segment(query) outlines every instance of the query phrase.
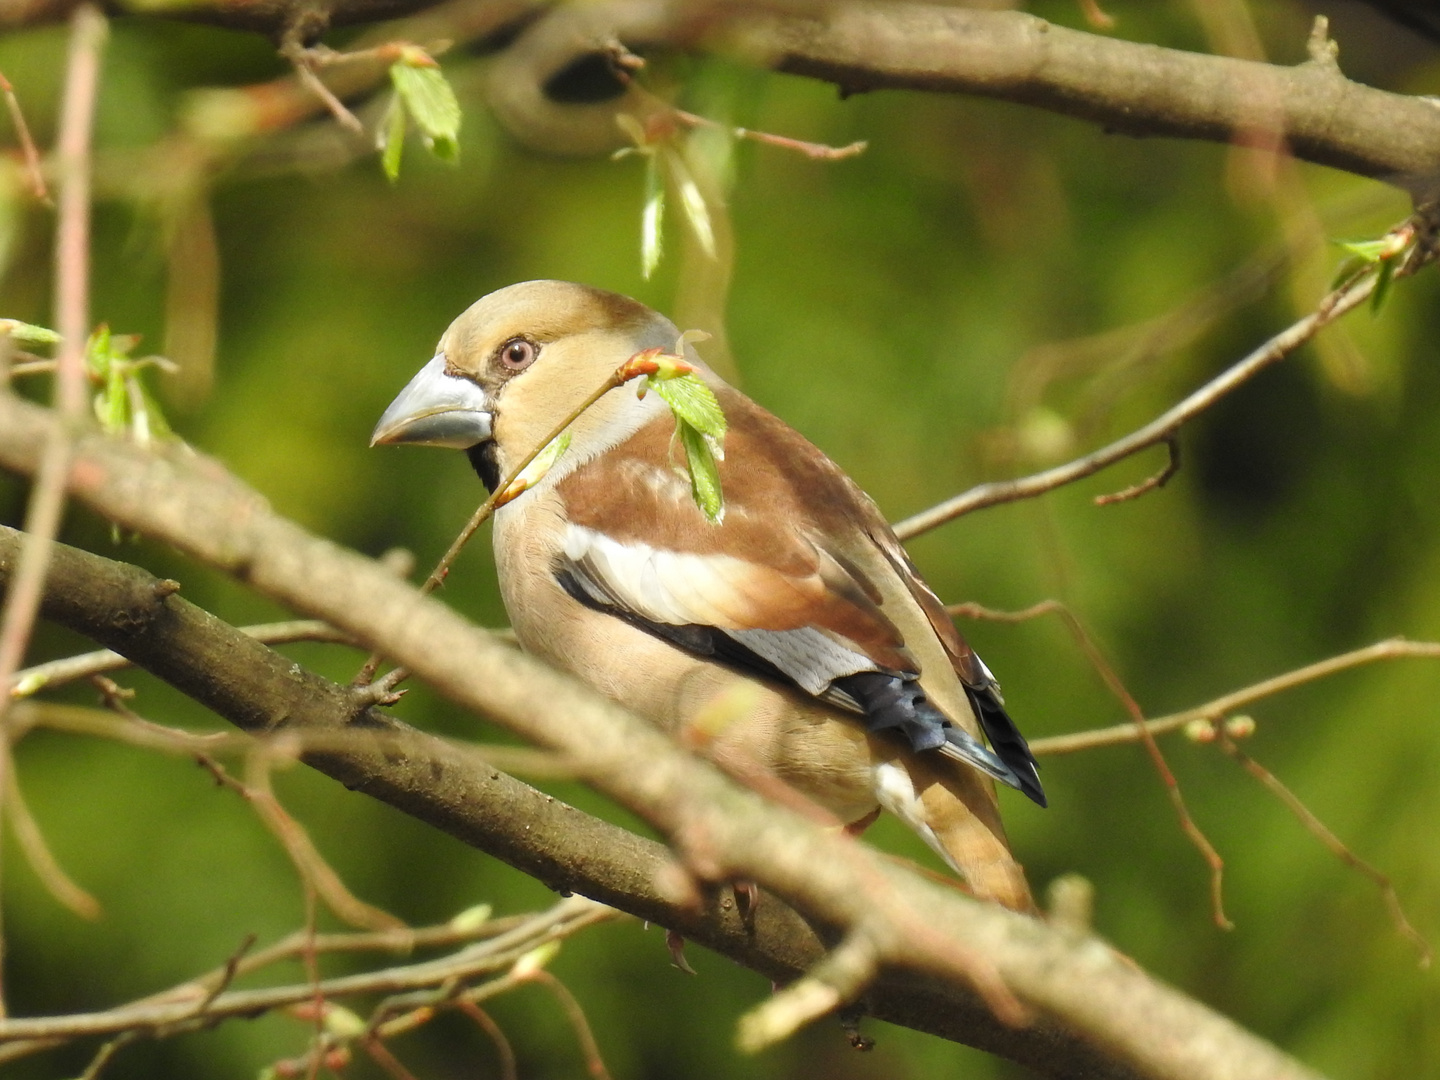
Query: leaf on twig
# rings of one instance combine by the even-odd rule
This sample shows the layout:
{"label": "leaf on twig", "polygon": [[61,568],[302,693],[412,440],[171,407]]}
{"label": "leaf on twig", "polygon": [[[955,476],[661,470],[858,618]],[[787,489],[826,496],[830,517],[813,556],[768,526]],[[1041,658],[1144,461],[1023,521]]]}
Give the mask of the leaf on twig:
{"label": "leaf on twig", "polygon": [[643,277],[647,280],[652,276],[663,254],[663,218],[665,203],[665,186],[660,171],[658,159],[653,153],[646,162],[645,197],[641,226],[642,268]]}
{"label": "leaf on twig", "polygon": [[[676,435],[684,452],[694,500],[710,522],[717,524],[723,519],[724,503],[717,461],[723,458],[723,442],[727,427],[724,415],[712,390],[691,371],[679,373],[672,367],[648,375],[641,389],[652,388],[669,405],[676,422]],[[701,336],[690,330],[677,343],[676,354],[682,353],[686,342]]]}
{"label": "leaf on twig", "polygon": [[1337,288],[1364,271],[1373,268],[1376,276],[1370,299],[1372,314],[1378,314],[1389,294],[1396,270],[1405,255],[1415,243],[1416,233],[1413,224],[1407,222],[1376,239],[1357,241],[1333,241],[1348,254],[1337,270],[1331,289]]}
{"label": "leaf on twig", "polygon": [[58,344],[61,339],[58,333],[47,328],[13,319],[0,318],[0,333],[7,334],[20,344],[33,346]]}
{"label": "leaf on twig", "polygon": [[437,158],[452,162],[458,160],[458,136],[462,115],[456,95],[435,61],[422,50],[412,47],[405,50],[400,60],[391,66],[390,74],[399,99],[419,130],[426,145]]}
{"label": "leaf on twig", "polygon": [[172,438],[173,434],[156,400],[142,381],[141,374],[148,367],[174,368],[169,361],[157,356],[132,359],[129,354],[140,341],[139,335],[113,335],[108,326],[101,325],[86,344],[85,363],[92,382],[100,386],[93,403],[95,414],[103,430],[112,435],[128,435],[143,446],[156,440]]}
{"label": "leaf on twig", "polygon": [[668,147],[664,152],[664,159],[680,198],[681,206],[696,238],[709,258],[715,259],[717,255],[714,231],[708,206],[700,189],[680,154]]}
{"label": "leaf on twig", "polygon": [[400,95],[396,93],[392,98],[377,133],[377,147],[381,152],[381,162],[384,173],[392,183],[397,180],[400,172],[406,128],[406,111]]}

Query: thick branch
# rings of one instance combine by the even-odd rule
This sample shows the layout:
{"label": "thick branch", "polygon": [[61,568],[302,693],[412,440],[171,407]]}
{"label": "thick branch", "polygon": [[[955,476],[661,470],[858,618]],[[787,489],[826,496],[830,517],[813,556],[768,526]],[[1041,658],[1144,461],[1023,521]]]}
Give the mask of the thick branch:
{"label": "thick branch", "polygon": [[[313,738],[368,731],[377,737],[372,746],[357,737],[347,749],[307,753],[304,760],[323,772],[516,867],[555,888],[576,891],[676,931],[778,981],[792,980],[824,956],[824,944],[800,917],[772,897],[760,905],[748,931],[730,899],[712,893],[699,910],[666,894],[656,884],[674,861],[663,846],[585,814],[493,768],[478,765],[475,755],[415,730],[374,709],[358,713],[350,691],[298,667],[294,662],[176,595],[162,595],[159,581],[141,569],[57,544],[43,609],[45,615],[120,652],[245,730],[258,734],[293,731]],[[868,1009],[877,1017],[990,1050],[1057,1077],[1087,1075],[1122,1078],[1133,1075],[1061,1030],[1047,1025],[1013,1031],[998,1024],[972,992],[897,971],[886,976],[867,996]],[[13,571],[20,535],[0,525],[0,594]]]}
{"label": "thick branch", "polygon": [[[331,623],[399,661],[457,703],[493,717],[524,737],[582,763],[587,780],[673,837],[706,875],[754,878],[828,925],[844,930],[882,918],[893,925],[880,959],[954,982],[972,975],[963,958],[982,957],[1036,1017],[1080,1034],[1143,1075],[1158,1077],[1295,1078],[1314,1075],[1263,1041],[1142,973],[1095,938],[1078,938],[930,883],[845,838],[826,833],[798,814],[742,789],[656,731],[557,672],[509,648],[370,561],[306,533],[283,519],[214,463],[190,454],[153,455],[126,443],[91,436],[79,442],[70,479],[72,493],[124,527],[159,537],[240,577],[272,597]],[[0,394],[0,465],[28,474],[53,418],[40,408]],[[483,787],[498,775],[470,776],[409,754],[396,763],[377,753],[372,776],[389,766],[411,780],[408,799],[425,803],[425,784]],[[644,874],[593,848],[579,866],[598,859],[641,893],[656,894],[657,861]],[[1050,1058],[1048,1072],[1074,1076],[1074,1063]],[[159,621],[178,598],[165,597],[150,621]],[[266,711],[256,721],[269,727],[276,715]],[[643,843],[630,837],[630,849],[644,852]]]}
{"label": "thick branch", "polygon": [[982,11],[916,4],[854,4],[836,8],[825,18],[776,20],[768,29],[746,33],[759,49],[769,48],[776,68],[833,82],[847,91],[904,89],[973,94],[1026,104],[1101,124],[1107,129],[1134,135],[1270,144],[1279,136],[1297,157],[1432,194],[1440,174],[1440,109],[1430,100],[1384,92],[1346,80],[1334,65],[1313,62],[1287,67],[1169,49],[1063,28],[1023,13]]}
{"label": "thick branch", "polygon": [[[1344,79],[1335,63],[1311,61],[1290,67],[1169,49],[1060,27],[1021,12],[972,10],[937,4],[885,3],[675,3],[659,6],[624,0],[606,5],[588,4],[552,11],[532,33],[570,41],[574,53],[537,62],[544,69],[511,71],[506,78],[531,84],[506,91],[532,100],[531,122],[563,131],[570,118],[596,113],[595,130],[576,135],[577,147],[617,136],[608,112],[593,105],[567,105],[545,100],[543,88],[550,75],[614,38],[636,44],[666,44],[738,54],[754,63],[834,83],[847,93],[894,88],[974,95],[1032,105],[1136,136],[1162,136],[1272,147],[1282,145],[1299,158],[1403,186],[1423,202],[1440,194],[1440,110],[1431,99],[1385,92]],[[194,0],[180,8],[147,0],[119,0],[112,8],[136,14],[171,14],[280,36],[300,14],[313,27],[370,22],[434,6],[434,0],[316,0],[303,6],[294,0]],[[0,23],[18,24],[58,17],[74,4],[68,0],[29,0],[4,7]],[[568,34],[550,23],[574,23]]]}

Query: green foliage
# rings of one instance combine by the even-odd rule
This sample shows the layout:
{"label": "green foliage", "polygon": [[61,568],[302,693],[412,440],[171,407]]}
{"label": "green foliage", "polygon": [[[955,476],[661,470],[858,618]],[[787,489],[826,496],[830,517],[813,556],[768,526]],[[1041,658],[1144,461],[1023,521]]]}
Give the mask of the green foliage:
{"label": "green foliage", "polygon": [[378,139],[383,170],[392,182],[399,177],[407,119],[415,124],[427,149],[440,160],[457,163],[459,155],[458,137],[462,118],[461,107],[453,89],[438,65],[426,52],[411,45],[389,69],[395,92],[379,129]]}
{"label": "green foliage", "polygon": [[60,340],[58,333],[49,329],[13,319],[0,319],[0,333],[8,334],[13,340],[23,345],[36,346],[57,344]]}
{"label": "green foliage", "polygon": [[690,476],[694,501],[712,523],[719,524],[725,508],[716,458],[722,458],[726,421],[714,394],[707,385],[693,374],[687,373],[665,377],[662,372],[648,377],[639,390],[652,389],[667,402],[675,418],[676,434],[685,455],[687,471]]}
{"label": "green foliage", "polygon": [[126,434],[141,444],[172,438],[173,433],[157,401],[144,384],[142,373],[147,368],[164,366],[169,362],[160,357],[130,358],[129,354],[139,343],[139,335],[113,335],[108,326],[103,325],[87,340],[85,362],[92,381],[100,387],[93,400],[94,412],[104,431],[113,435]]}

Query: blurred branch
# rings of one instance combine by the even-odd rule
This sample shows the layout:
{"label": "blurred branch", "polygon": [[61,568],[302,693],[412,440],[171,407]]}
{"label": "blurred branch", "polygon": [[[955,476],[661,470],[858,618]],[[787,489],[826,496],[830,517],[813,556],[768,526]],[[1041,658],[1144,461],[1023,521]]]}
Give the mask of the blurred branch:
{"label": "blurred branch", "polygon": [[[1440,110],[1425,98],[1383,92],[1345,79],[1333,61],[1312,60],[1290,67],[1164,48],[1057,26],[1022,12],[974,10],[938,4],[853,2],[820,5],[793,0],[638,3],[634,0],[550,6],[533,0],[528,3],[472,3],[466,7],[484,13],[502,9],[511,20],[544,13],[507,53],[518,61],[505,64],[496,110],[522,139],[532,132],[555,150],[589,154],[617,146],[613,103],[564,104],[545,93],[555,74],[605,52],[614,40],[641,47],[660,44],[738,56],[753,64],[834,83],[846,94],[891,88],[975,95],[1035,106],[1136,136],[1166,136],[1228,143],[1247,142],[1259,124],[1276,131],[1295,157],[1396,184],[1424,202],[1440,194]],[[296,5],[289,0],[192,0],[181,8],[148,0],[118,0],[115,9],[134,14],[172,16],[263,32],[278,40],[295,27]],[[374,22],[436,6],[432,0],[327,0],[305,8],[304,43],[330,26]],[[30,0],[6,6],[0,24],[18,25],[57,17],[73,5],[65,0]]]}
{"label": "blurred branch", "polygon": [[[78,680],[131,667],[133,663],[126,657],[107,649],[58,659],[24,669],[14,674],[9,690],[10,696],[17,698],[25,697]],[[288,620],[279,622],[240,627],[240,631],[263,643],[272,645],[299,642],[349,643],[349,638],[319,620]]]}
{"label": "blurred branch", "polygon": [[[174,594],[155,602],[156,579],[139,569],[60,545],[47,584],[46,616],[125,651],[136,662],[257,736],[274,732],[301,742],[303,760],[346,785],[380,799],[562,891],[577,891],[672,929],[778,981],[789,981],[824,955],[824,944],[811,927],[775,897],[766,897],[747,926],[729,896],[714,890],[679,899],[662,885],[675,860],[663,846],[587,815],[476,760],[467,750],[418,732],[372,708],[356,714],[351,691],[319,678]],[[1084,1042],[1049,1023],[1013,1031],[995,1023],[975,994],[931,980],[892,971],[866,994],[873,1015],[1010,1057],[1051,1076],[1077,1075],[1087,1067],[1098,1077],[1128,1078],[1138,1074],[1106,1062]],[[172,752],[220,752],[237,749],[232,740],[153,731],[126,724],[98,710],[27,702],[19,704],[16,721],[121,738]],[[17,533],[0,526],[0,587],[13,571]],[[13,399],[0,398],[0,415],[12,420]]]}
{"label": "blurred branch", "polygon": [[[1171,443],[1170,462],[1177,461],[1172,442],[1178,430],[1266,368],[1284,359],[1331,323],[1370,299],[1386,269],[1381,266],[1350,278],[1326,295],[1311,313],[1291,325],[1148,424],[1102,448],[1058,466],[1022,478],[984,483],[897,523],[894,530],[900,539],[908,540],[966,514],[995,505],[1033,498],[1090,476],[1147,448]],[[1412,274],[1436,259],[1434,222],[1419,214],[1393,232],[1396,237],[1408,230],[1415,242],[1395,276]],[[1157,475],[1155,487],[1170,477],[1168,469]],[[1100,497],[1115,502],[1113,496]]]}
{"label": "blurred branch", "polygon": [[453,998],[465,989],[466,982],[503,971],[546,943],[562,940],[587,927],[616,918],[615,910],[576,896],[562,901],[547,911],[519,921],[505,931],[468,945],[450,956],[320,981],[244,990],[223,990],[216,995],[195,981],[159,995],[100,1012],[47,1017],[0,1020],[0,1063],[66,1041],[100,1036],[137,1035],[164,1038],[210,1027],[220,1020],[251,1017],[280,1008],[313,1002],[319,992],[326,999],[441,989],[444,998]]}
{"label": "blurred branch", "polygon": [[[691,860],[689,871],[707,881],[741,877],[757,881],[837,931],[884,925],[872,940],[884,975],[863,1000],[872,1011],[992,1049],[1051,1075],[1296,1078],[1314,1075],[1266,1043],[1146,975],[1095,938],[1072,936],[926,881],[844,837],[834,835],[736,785],[660,733],[566,677],[501,643],[368,560],[303,532],[212,462],[194,455],[150,453],[118,440],[82,439],[71,477],[73,493],[122,526],[166,540],[303,612],[326,619],[395,659],[455,702],[490,716],[531,741],[583,761],[588,781],[663,831]],[[672,928],[782,979],[812,968],[824,951],[819,940],[778,903],[761,903],[752,935],[723,901],[668,898],[656,881],[673,862],[661,847],[560,806],[491,769],[462,768],[460,752],[368,711],[354,722],[385,727],[406,739],[407,752],[310,753],[305,760],[497,854],[547,882],[586,894]],[[264,731],[320,711],[334,727],[350,724],[352,694],[269,657],[251,655],[240,668],[214,646],[223,637],[231,649],[268,651],[171,594],[157,600],[152,580],[141,571],[67,549],[57,561],[46,612],[133,656],[197,699]],[[52,417],[39,407],[0,395],[0,465],[28,474]],[[1034,1020],[1029,1026],[1010,1028],[988,1015],[962,981],[975,975],[960,956],[981,956]],[[259,708],[257,699],[293,689],[286,710]],[[495,791],[509,792],[513,805],[497,809]]]}
{"label": "blurred branch", "polygon": [[[72,18],[56,156],[59,171],[55,255],[54,302],[59,343],[53,396],[58,421],[45,434],[25,515],[26,532],[16,571],[0,607],[0,686],[6,685],[23,660],[40,604],[53,543],[63,516],[74,432],[84,415],[86,403],[85,343],[88,336],[91,142],[106,22],[94,4],[76,6]],[[0,754],[0,807],[22,811],[16,825],[42,879],[83,909],[89,897],[77,890],[52,859],[20,796],[6,793],[14,784],[8,743]],[[0,1018],[5,1015],[3,927],[0,927]],[[10,696],[0,694],[0,729],[2,733]]]}

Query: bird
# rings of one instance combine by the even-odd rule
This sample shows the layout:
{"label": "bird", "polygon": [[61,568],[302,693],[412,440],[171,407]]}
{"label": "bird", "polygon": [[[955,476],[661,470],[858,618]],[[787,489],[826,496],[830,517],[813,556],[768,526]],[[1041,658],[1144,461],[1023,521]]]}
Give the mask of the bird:
{"label": "bird", "polygon": [[375,427],[370,444],[414,444],[463,449],[486,488],[493,491],[620,367],[639,355],[673,354],[712,391],[727,423],[717,462],[723,508],[712,516],[698,505],[677,443],[675,418],[660,394],[617,385],[578,414],[549,452],[536,458],[493,515],[494,556],[502,598],[521,646],[677,737],[709,724],[703,751],[723,765],[768,771],[857,834],[886,809],[919,834],[975,895],[1027,913],[1035,910],[1023,869],[1009,850],[993,781],[1016,788],[1042,807],[1047,803],[1028,744],[1006,712],[999,686],[922,578],[874,502],[814,444],[715,374],[669,319],[627,296],[568,281],[536,280],[511,285],[482,297],[448,326],[433,357],[396,396]]}

